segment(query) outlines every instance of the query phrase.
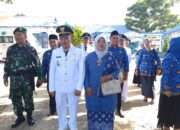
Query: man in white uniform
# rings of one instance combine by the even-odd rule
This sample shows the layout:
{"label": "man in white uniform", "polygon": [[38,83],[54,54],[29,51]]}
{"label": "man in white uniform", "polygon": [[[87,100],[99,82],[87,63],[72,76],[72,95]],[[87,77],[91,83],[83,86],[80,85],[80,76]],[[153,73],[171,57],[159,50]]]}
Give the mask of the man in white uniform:
{"label": "man in white uniform", "polygon": [[91,41],[91,35],[89,33],[85,32],[86,33],[83,33],[82,37],[81,35],[82,41],[82,45],[80,47],[82,51],[84,54],[84,56],[86,56],[90,53],[94,51],[95,51],[94,46],[90,43]]}
{"label": "man in white uniform", "polygon": [[[56,99],[57,109],[59,130],[64,130],[69,127],[70,129],[71,130],[77,130],[77,112],[78,98],[81,94],[81,90],[83,85],[84,77],[84,60],[82,52],[80,49],[74,47],[71,43],[73,31],[72,30],[69,26],[63,25],[64,26],[59,26],[56,31],[58,32],[60,37],[61,43],[61,47],[56,49],[53,51],[50,65],[49,80],[49,90],[51,94],[51,95],[55,95]],[[66,117],[66,116],[68,111],[70,117],[68,121]]]}
{"label": "man in white uniform", "polygon": [[[132,53],[130,48],[129,47],[130,40],[127,36],[123,35],[124,37],[123,36],[124,42],[124,47],[128,56],[129,66],[131,61],[132,55]],[[123,84],[123,85],[122,99],[125,103],[127,101],[128,97],[128,81],[131,79],[127,78],[128,79],[124,81]]]}

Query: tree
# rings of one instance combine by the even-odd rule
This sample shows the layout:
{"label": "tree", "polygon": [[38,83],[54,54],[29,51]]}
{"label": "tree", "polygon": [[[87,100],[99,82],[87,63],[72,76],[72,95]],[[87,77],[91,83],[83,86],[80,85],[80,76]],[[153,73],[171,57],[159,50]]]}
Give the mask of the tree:
{"label": "tree", "polygon": [[165,52],[167,51],[169,45],[170,39],[169,35],[168,37],[167,35],[164,39],[162,51]]}
{"label": "tree", "polygon": [[179,20],[177,15],[175,15],[171,14],[170,9],[171,5],[170,0],[138,0],[135,4],[128,8],[128,12],[126,15],[126,20],[125,18],[126,24],[126,26],[130,29],[139,32],[148,32],[161,31],[166,29],[172,27],[176,26],[180,20]]}
{"label": "tree", "polygon": [[9,4],[13,4],[14,2],[14,0],[0,0],[2,2]]}
{"label": "tree", "polygon": [[78,26],[74,26],[73,29],[74,33],[73,34],[73,38],[72,43],[76,46],[80,45],[81,41],[81,36],[83,32],[83,31],[82,27]]}
{"label": "tree", "polygon": [[177,3],[180,2],[180,0],[169,0],[172,6],[173,5]]}

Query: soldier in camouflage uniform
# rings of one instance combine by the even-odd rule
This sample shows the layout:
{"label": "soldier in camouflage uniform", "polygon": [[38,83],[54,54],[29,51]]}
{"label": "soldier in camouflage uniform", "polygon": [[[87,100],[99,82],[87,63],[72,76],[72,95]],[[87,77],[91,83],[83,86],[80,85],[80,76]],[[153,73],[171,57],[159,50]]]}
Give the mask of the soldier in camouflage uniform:
{"label": "soldier in camouflage uniform", "polygon": [[[5,86],[8,86],[8,78],[10,78],[10,98],[12,101],[14,111],[17,117],[16,121],[15,122],[12,126],[12,128],[16,128],[17,127],[25,121],[25,119],[23,115],[23,111],[27,111],[27,123],[31,126],[35,124],[35,122],[32,117],[32,113],[34,109],[33,94],[34,88],[35,90],[35,85],[34,80],[35,76],[38,76],[38,78],[36,86],[39,87],[42,83],[42,77],[40,60],[39,59],[36,51],[28,42],[26,33],[27,33],[26,29],[22,27],[19,27],[14,30],[14,34],[16,42],[15,44],[9,47],[7,53],[7,57],[4,68],[4,82]],[[24,101],[24,106],[23,104]]]}

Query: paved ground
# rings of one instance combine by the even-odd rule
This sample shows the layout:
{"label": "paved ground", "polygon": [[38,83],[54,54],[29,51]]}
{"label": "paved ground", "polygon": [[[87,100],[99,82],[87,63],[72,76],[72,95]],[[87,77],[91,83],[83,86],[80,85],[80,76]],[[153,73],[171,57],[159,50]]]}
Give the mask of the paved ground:
{"label": "paved ground", "polygon": [[[151,105],[143,102],[143,98],[140,93],[140,89],[131,85],[130,84],[129,91],[129,95],[128,102],[124,103],[123,106],[123,111],[125,115],[125,119],[121,119],[118,117],[116,117],[115,122],[115,130],[155,130],[157,122],[157,117],[156,119],[157,114],[159,89],[158,84],[159,84],[159,80],[158,78],[156,85],[155,93],[156,97],[155,105]],[[48,98],[45,87],[44,86],[36,90],[35,97],[35,111],[34,115],[37,122],[35,126],[30,128],[29,128],[25,122],[23,125],[16,129],[17,130],[57,130],[57,126],[56,121],[57,117],[55,116],[51,117],[47,117],[48,111]],[[12,106],[10,101],[8,98],[8,90],[9,88],[4,87],[2,83],[2,75],[3,71],[2,68],[2,64],[0,67],[0,86],[1,84],[0,91],[0,130],[11,130],[10,126],[12,122],[13,122],[15,118],[12,111]],[[86,130],[86,113],[85,108],[84,106],[85,102],[82,95],[79,103],[78,122],[79,130]],[[130,77],[132,77],[132,73],[131,72]]]}

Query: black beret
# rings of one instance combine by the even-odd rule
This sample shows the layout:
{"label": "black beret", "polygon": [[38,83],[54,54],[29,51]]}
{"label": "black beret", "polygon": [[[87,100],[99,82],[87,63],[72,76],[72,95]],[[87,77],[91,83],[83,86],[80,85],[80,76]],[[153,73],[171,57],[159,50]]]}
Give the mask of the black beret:
{"label": "black beret", "polygon": [[115,30],[111,32],[110,37],[114,36],[115,35],[119,35],[118,31]]}
{"label": "black beret", "polygon": [[82,34],[81,38],[83,38],[87,37],[91,38],[91,35],[88,33],[86,32]]}
{"label": "black beret", "polygon": [[67,25],[61,25],[63,26],[58,26],[56,30],[56,31],[60,36],[66,34],[73,34],[73,31],[71,27]]}
{"label": "black beret", "polygon": [[122,38],[128,41],[130,41],[130,40],[127,36],[123,34],[119,34],[120,38]]}
{"label": "black beret", "polygon": [[126,39],[127,37],[123,34],[119,34],[120,38]]}
{"label": "black beret", "polygon": [[23,27],[18,27],[13,31],[13,35],[14,34],[17,32],[27,33],[27,29]]}
{"label": "black beret", "polygon": [[55,39],[53,40],[58,40],[58,39],[57,35],[53,34],[50,34],[49,36],[49,40]]}

